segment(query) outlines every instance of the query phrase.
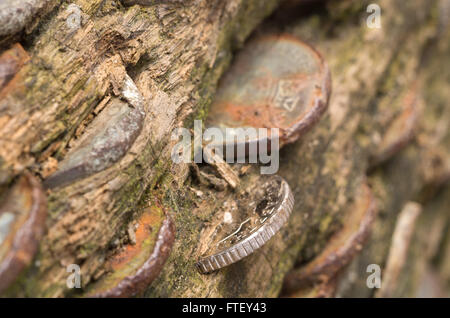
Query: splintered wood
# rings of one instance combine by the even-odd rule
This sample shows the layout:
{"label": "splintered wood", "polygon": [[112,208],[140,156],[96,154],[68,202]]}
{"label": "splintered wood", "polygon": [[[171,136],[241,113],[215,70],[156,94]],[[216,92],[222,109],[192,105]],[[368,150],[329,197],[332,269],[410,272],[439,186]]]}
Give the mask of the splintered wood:
{"label": "splintered wood", "polygon": [[223,160],[223,158],[218,155],[210,148],[207,146],[203,148],[203,152],[205,156],[206,161],[215,168],[222,178],[234,189],[238,187],[240,183],[239,178],[229,165]]}

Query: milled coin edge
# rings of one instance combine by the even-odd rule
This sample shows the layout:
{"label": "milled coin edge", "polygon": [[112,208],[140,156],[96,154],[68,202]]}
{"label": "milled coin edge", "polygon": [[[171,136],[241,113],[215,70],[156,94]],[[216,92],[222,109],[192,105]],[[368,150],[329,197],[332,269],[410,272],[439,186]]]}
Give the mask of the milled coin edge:
{"label": "milled coin edge", "polygon": [[212,255],[203,258],[198,261],[196,265],[201,274],[205,274],[210,273],[224,267],[232,264],[246,257],[254,252],[269,241],[280,229],[287,221],[293,209],[294,203],[294,199],[293,194],[287,182],[283,178],[282,182],[282,186],[284,189],[284,197],[276,212],[256,231],[234,245],[224,250]]}

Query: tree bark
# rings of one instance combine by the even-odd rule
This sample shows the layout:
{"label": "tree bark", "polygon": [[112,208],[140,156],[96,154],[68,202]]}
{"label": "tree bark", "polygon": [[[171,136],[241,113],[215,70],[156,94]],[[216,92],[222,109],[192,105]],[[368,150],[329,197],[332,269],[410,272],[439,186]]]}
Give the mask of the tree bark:
{"label": "tree bark", "polygon": [[[423,206],[407,248],[408,254],[403,266],[389,295],[412,296],[420,294],[429,274],[445,277],[448,285],[439,287],[443,293],[449,293],[448,184],[450,169],[449,109],[450,55],[448,0],[376,1],[382,9],[382,29],[368,29],[366,8],[372,1],[321,1],[311,5],[290,1],[279,6],[279,0],[151,1],[129,2],[76,0],[73,7],[51,0],[39,12],[39,22],[24,25],[24,30],[5,36],[0,43],[6,52],[16,40],[24,50],[17,71],[0,91],[0,193],[5,193],[20,175],[28,171],[38,176],[47,187],[48,209],[45,234],[33,262],[4,295],[48,297],[86,296],[92,286],[106,274],[105,266],[117,241],[121,244],[130,240],[129,228],[149,205],[159,202],[174,220],[176,229],[175,241],[169,257],[157,278],[139,295],[149,297],[275,297],[280,295],[287,274],[295,276],[300,269],[320,254],[349,220],[347,215],[362,186],[367,183],[372,190],[378,209],[367,244],[326,282],[315,282],[306,288],[319,290],[329,283],[332,296],[377,296],[366,284],[368,264],[378,264],[384,269],[398,215],[407,202],[415,201]],[[210,275],[201,275],[195,267],[202,230],[212,218],[217,208],[235,192],[230,188],[220,191],[199,184],[186,164],[173,164],[170,155],[174,142],[169,138],[176,127],[192,127],[193,119],[205,119],[219,79],[252,32],[254,37],[265,34],[287,32],[310,44],[322,53],[330,68],[332,77],[332,93],[327,113],[309,134],[281,150],[279,174],[287,180],[295,196],[294,210],[287,225],[260,249],[243,260]],[[66,286],[68,264],[81,265],[82,289],[74,291]],[[78,150],[81,157],[74,177],[53,178]],[[243,188],[256,180],[260,169],[253,167],[239,180]],[[89,143],[96,138],[108,145],[107,151],[94,153]],[[395,125],[404,114],[413,117],[411,129]],[[428,243],[434,247],[426,258],[421,258],[420,253]],[[114,120],[117,133],[113,138],[105,130]],[[437,237],[430,238],[425,234],[431,223]],[[301,295],[306,286],[297,286],[298,291],[284,296]],[[73,20],[73,10],[80,10],[81,20]]]}

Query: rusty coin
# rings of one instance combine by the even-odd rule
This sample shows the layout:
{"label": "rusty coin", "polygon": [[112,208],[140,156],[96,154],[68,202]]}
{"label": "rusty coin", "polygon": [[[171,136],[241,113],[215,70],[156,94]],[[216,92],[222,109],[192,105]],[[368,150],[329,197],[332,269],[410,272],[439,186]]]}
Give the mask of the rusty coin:
{"label": "rusty coin", "polygon": [[170,254],[175,236],[175,226],[170,216],[160,204],[156,202],[145,210],[136,222],[137,228],[135,234],[135,240],[126,245],[120,250],[108,259],[105,266],[108,272],[91,285],[86,295],[88,297],[127,297],[134,296],[143,292],[154,279],[158,276]]}
{"label": "rusty coin", "polygon": [[18,276],[24,268],[30,264],[38,248],[39,241],[44,233],[47,210],[47,201],[40,182],[33,176],[26,172],[16,183],[3,199],[5,201],[0,206],[0,292],[4,291]]}
{"label": "rusty coin", "polygon": [[[331,89],[331,78],[327,65],[319,53],[310,46],[294,37],[289,35],[273,35],[263,37],[252,41],[237,55],[233,64],[220,83],[216,97],[212,104],[206,123],[206,127],[217,127],[221,129],[232,128],[279,128],[279,146],[295,141],[316,123],[327,107]],[[258,142],[260,138],[259,134],[256,140],[248,136],[244,136],[246,143]],[[235,138],[226,137],[224,144],[235,143]]]}

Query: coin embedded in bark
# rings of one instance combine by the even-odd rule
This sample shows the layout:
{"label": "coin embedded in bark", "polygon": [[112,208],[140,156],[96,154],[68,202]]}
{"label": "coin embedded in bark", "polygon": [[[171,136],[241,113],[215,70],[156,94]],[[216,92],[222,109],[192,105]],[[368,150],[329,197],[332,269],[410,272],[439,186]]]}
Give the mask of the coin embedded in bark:
{"label": "coin embedded in bark", "polygon": [[[210,127],[227,128],[279,128],[280,146],[294,141],[308,130],[320,117],[326,110],[331,89],[331,78],[327,65],[319,53],[310,46],[290,35],[262,37],[251,42],[237,55],[232,66],[220,83],[216,97],[211,107],[206,126]],[[261,136],[256,139],[245,135],[246,143],[258,142]],[[234,138],[226,137],[225,144],[234,143]]]}
{"label": "coin embedded in bark", "polygon": [[39,14],[43,14],[49,11],[53,7],[56,2],[49,0],[2,0],[0,3],[0,26],[1,24],[0,33],[1,37],[12,35],[20,31],[28,25],[32,23],[34,17]]}
{"label": "coin embedded in bark", "polygon": [[46,197],[38,180],[30,174],[26,173],[15,183],[10,191],[2,198],[4,202],[0,206],[0,292],[4,291],[19,275],[23,269],[30,264],[38,248],[38,243],[44,232],[47,209]]}
{"label": "coin embedded in bark", "polygon": [[107,260],[106,265],[107,273],[91,286],[87,294],[88,297],[129,297],[140,293],[157,277],[164,265],[170,253],[174,241],[175,231],[174,223],[170,217],[159,204],[154,204],[145,210],[136,223],[137,228],[134,234],[135,239]]}
{"label": "coin embedded in bark", "polygon": [[91,126],[81,138],[76,146],[68,152],[65,159],[60,163],[57,171],[46,179],[44,183],[46,187],[53,188],[66,185],[105,169],[109,167],[121,159],[126,153],[132,145],[138,136],[142,128],[144,117],[144,113],[140,109],[131,107],[126,103],[119,100],[114,100],[99,116],[95,118]]}
{"label": "coin embedded in bark", "polygon": [[253,183],[246,191],[239,194],[224,202],[224,204],[216,214],[211,224],[202,234],[201,245],[199,249],[201,257],[197,263],[197,267],[201,273],[208,273],[229,265],[236,262],[249,255],[269,241],[289,219],[294,203],[293,195],[286,181],[278,176],[260,176],[258,182]]}
{"label": "coin embedded in bark", "polygon": [[290,294],[304,288],[308,289],[308,286],[319,282],[330,281],[353,259],[355,255],[359,253],[370,234],[378,210],[376,204],[373,194],[368,184],[364,181],[357,191],[355,199],[346,209],[342,228],[334,234],[321,252],[309,262],[303,266],[288,273],[284,279],[283,294]]}
{"label": "coin embedded in bark", "polygon": [[0,56],[0,90],[8,84],[8,83],[20,69],[23,65],[29,61],[30,57],[20,44],[16,42],[11,48],[4,52]]}
{"label": "coin embedded in bark", "polygon": [[418,92],[417,83],[414,83],[408,91],[403,99],[403,108],[400,113],[393,120],[384,134],[384,135],[374,154],[373,153],[370,159],[370,164],[371,168],[384,162],[390,158],[407,145],[414,137],[418,122]]}

